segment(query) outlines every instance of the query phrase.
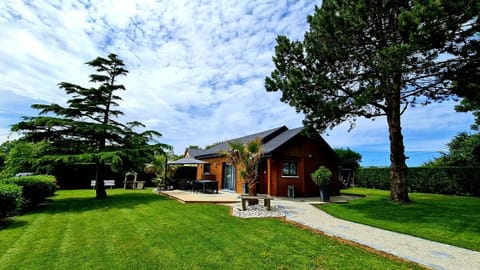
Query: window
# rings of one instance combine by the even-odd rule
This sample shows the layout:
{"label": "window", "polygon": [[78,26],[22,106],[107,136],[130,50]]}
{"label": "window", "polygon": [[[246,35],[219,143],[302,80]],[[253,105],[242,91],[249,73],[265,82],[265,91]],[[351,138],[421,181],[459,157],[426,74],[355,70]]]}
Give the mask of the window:
{"label": "window", "polygon": [[284,161],[283,164],[283,176],[297,176],[297,162],[295,161],[291,161],[292,160],[288,161]]}
{"label": "window", "polygon": [[210,174],[210,168],[211,168],[210,164],[204,164],[203,167],[203,174]]}

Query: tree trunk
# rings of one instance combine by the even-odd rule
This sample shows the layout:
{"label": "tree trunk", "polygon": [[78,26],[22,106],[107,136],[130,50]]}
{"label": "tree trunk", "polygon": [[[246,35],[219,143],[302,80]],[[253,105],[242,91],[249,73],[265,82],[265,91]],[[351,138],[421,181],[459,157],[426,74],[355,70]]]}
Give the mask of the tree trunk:
{"label": "tree trunk", "polygon": [[403,203],[408,203],[409,201],[408,191],[407,170],[405,153],[402,133],[401,130],[401,120],[400,97],[400,89],[396,87],[392,97],[387,99],[387,103],[390,110],[387,113],[387,118],[389,134],[390,148],[390,159],[391,163],[390,167],[391,183],[391,188],[390,199],[393,201]]}
{"label": "tree trunk", "polygon": [[105,190],[104,181],[104,167],[103,163],[99,162],[97,162],[96,165],[96,198],[98,199],[102,199],[107,197],[106,188]]}
{"label": "tree trunk", "polygon": [[[253,181],[249,181],[248,184],[249,191],[248,195],[251,196],[257,196],[256,186],[256,182],[255,180]],[[250,200],[248,201],[248,205],[254,205],[258,204],[258,199],[253,199],[255,200]]]}

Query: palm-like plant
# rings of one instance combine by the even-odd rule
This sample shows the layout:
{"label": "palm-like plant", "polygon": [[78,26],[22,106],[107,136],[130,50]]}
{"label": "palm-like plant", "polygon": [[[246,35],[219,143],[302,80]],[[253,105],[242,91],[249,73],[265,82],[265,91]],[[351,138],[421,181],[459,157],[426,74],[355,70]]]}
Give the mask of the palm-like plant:
{"label": "palm-like plant", "polygon": [[156,182],[159,187],[163,184],[165,180],[166,173],[165,171],[167,166],[166,165],[167,159],[165,155],[163,154],[156,154],[151,162],[145,166],[144,171],[147,173],[151,174],[155,174],[156,178],[154,181]]}
{"label": "palm-like plant", "polygon": [[227,156],[229,162],[236,167],[240,167],[240,174],[243,179],[243,182],[247,184],[250,196],[257,196],[256,185],[258,174],[257,169],[261,159],[261,155],[263,154],[263,148],[260,137],[256,139],[251,141],[250,141],[245,144],[241,142],[237,141],[228,142],[230,149],[221,153]]}

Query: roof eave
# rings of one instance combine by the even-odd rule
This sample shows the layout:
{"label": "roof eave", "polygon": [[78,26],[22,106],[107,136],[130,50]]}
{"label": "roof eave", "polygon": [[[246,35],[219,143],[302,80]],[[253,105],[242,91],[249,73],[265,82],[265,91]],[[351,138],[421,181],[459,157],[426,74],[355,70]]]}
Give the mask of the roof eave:
{"label": "roof eave", "polygon": [[216,158],[223,156],[217,153],[213,153],[213,154],[200,155],[196,157],[196,159],[200,159],[201,161],[201,159]]}
{"label": "roof eave", "polygon": [[270,152],[266,153],[264,153],[262,154],[262,158],[269,158],[273,157],[273,154]]}

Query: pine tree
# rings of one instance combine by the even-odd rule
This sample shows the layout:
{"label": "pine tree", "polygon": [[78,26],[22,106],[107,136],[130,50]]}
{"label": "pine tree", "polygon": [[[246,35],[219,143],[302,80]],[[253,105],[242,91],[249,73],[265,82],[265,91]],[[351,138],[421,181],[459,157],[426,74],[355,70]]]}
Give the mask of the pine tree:
{"label": "pine tree", "polygon": [[136,133],[135,128],[145,128],[141,122],[120,123],[116,119],[124,113],[116,108],[121,97],[116,92],[125,90],[123,84],[116,84],[120,76],[125,76],[128,72],[124,67],[124,62],[113,53],[106,58],[99,57],[86,63],[99,73],[90,75],[90,81],[98,87],[84,87],[63,81],[58,85],[71,97],[65,107],[57,104],[33,104],[32,108],[39,109],[39,116],[31,117],[23,117],[22,121],[12,126],[12,131],[22,132],[24,140],[34,142],[44,141],[49,143],[47,154],[38,161],[39,165],[50,166],[60,163],[66,164],[81,163],[94,163],[96,168],[96,198],[103,198],[107,196],[103,182],[103,177],[106,166],[116,169],[123,168],[124,170],[133,169],[139,170],[151,159],[155,151],[162,154],[164,149],[170,149],[167,145],[159,143],[154,139],[162,135],[158,132],[150,130]]}
{"label": "pine tree", "polygon": [[274,59],[275,69],[266,80],[266,91],[282,91],[281,99],[305,114],[304,125],[319,132],[348,120],[353,128],[358,117],[371,118],[386,117],[390,141],[391,201],[409,202],[406,159],[402,131],[401,116],[408,106],[423,105],[452,98],[453,81],[460,87],[468,84],[460,80],[462,74],[469,74],[468,80],[478,80],[480,74],[472,72],[473,67],[478,67],[478,35],[479,30],[478,15],[480,10],[479,1],[444,1],[433,0],[411,1],[385,0],[325,0],[312,16],[307,17],[310,28],[303,41],[291,41],[285,36],[278,36]]}

